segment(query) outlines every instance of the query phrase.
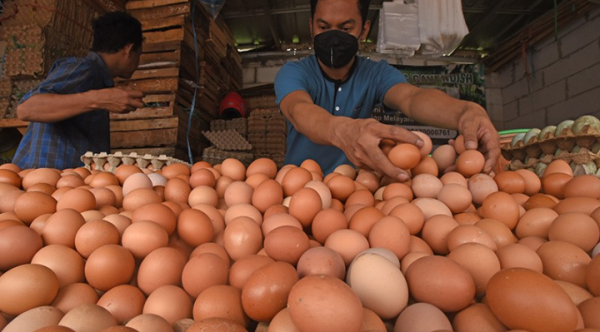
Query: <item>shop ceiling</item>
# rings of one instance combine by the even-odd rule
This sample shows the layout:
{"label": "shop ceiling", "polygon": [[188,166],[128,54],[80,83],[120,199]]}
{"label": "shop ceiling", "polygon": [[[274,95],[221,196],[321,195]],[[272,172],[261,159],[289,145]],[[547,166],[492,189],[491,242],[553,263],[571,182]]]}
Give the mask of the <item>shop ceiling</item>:
{"label": "shop ceiling", "polygon": [[[311,39],[308,22],[310,17],[310,0],[226,0],[221,14],[234,35],[239,51],[259,54],[263,53],[274,54],[278,52],[284,53],[292,48],[311,44]],[[600,0],[462,0],[463,13],[470,32],[464,39],[452,55],[456,57],[463,57],[475,59],[482,59],[498,50],[511,39],[519,38],[518,33],[544,16],[549,17],[551,25],[562,23],[557,8],[579,6],[583,3],[587,6],[597,6]],[[379,11],[384,0],[372,0],[368,17],[372,23],[372,28],[368,39],[375,45],[377,37]],[[572,12],[578,8],[570,8]]]}

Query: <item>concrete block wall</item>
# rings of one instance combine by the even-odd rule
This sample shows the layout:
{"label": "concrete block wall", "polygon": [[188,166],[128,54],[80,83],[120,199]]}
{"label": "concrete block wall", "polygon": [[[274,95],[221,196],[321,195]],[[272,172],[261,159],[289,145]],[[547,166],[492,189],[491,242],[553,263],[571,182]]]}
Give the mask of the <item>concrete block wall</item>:
{"label": "concrete block wall", "polygon": [[548,125],[555,125],[566,119],[575,119],[580,116],[588,114],[600,117],[600,6],[577,21],[565,27],[559,27],[558,35],[550,37],[528,49],[525,62],[520,56],[487,77],[485,82],[491,85],[488,88],[488,110],[492,104],[495,108],[497,100],[491,103],[489,93],[496,93],[500,90],[502,111],[494,121],[498,129],[542,128]]}

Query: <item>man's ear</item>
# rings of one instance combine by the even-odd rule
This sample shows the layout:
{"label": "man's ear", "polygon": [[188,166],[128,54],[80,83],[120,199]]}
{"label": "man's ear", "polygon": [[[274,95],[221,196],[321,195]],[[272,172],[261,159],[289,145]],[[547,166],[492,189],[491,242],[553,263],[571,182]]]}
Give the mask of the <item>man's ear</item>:
{"label": "man's ear", "polygon": [[366,40],[369,34],[370,29],[371,25],[371,24],[370,20],[366,20],[363,26],[363,30],[361,34],[360,39],[362,41]]}
{"label": "man's ear", "polygon": [[127,57],[131,57],[133,52],[133,43],[132,43],[125,45],[125,47],[123,49],[124,53]]}

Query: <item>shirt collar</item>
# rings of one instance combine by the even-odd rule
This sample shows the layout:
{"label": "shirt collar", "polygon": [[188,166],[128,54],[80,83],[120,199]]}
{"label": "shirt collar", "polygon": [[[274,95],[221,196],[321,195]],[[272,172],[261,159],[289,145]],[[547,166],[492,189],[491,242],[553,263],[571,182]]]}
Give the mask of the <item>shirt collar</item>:
{"label": "shirt collar", "polygon": [[87,56],[86,57],[87,59],[92,61],[93,62],[101,68],[101,73],[104,84],[108,87],[113,87],[114,85],[114,80],[111,76],[108,68],[105,62],[101,56],[98,53],[94,52],[89,52]]}
{"label": "shirt collar", "polygon": [[340,80],[334,79],[328,76],[325,71],[324,71],[320,65],[316,56],[317,55],[312,55],[314,56],[316,61],[317,61],[317,65],[323,76],[326,80],[337,84],[342,84],[348,81],[352,76],[359,60],[359,56],[355,56],[355,60],[350,69],[349,74],[346,80]]}

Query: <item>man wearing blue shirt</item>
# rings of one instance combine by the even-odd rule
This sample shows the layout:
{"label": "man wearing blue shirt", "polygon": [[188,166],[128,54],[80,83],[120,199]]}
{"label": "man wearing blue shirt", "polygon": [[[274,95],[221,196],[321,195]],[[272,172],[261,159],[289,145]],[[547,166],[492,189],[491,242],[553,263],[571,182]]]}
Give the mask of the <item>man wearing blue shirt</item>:
{"label": "man wearing blue shirt", "polygon": [[371,118],[371,112],[375,104],[382,102],[388,107],[401,111],[418,122],[438,127],[457,129],[464,135],[466,149],[478,149],[486,156],[485,171],[490,173],[500,154],[498,134],[485,110],[477,104],[456,99],[434,89],[421,89],[409,84],[400,72],[383,61],[376,62],[357,56],[359,41],[367,36],[370,28],[370,22],[366,19],[370,0],[311,0],[311,18],[309,23],[314,43],[315,54],[299,61],[286,63],[277,75],[275,83],[276,100],[281,110],[291,124],[288,132],[286,162],[298,165],[305,159],[315,159],[327,174],[340,164],[351,163],[358,167],[370,169],[400,181],[408,180],[407,172],[393,165],[379,147],[380,140],[387,139],[422,146],[423,142],[411,132],[396,126],[384,125]]}
{"label": "man wearing blue shirt", "polygon": [[130,78],[138,66],[141,54],[142,38],[141,24],[138,20],[123,12],[111,12],[97,19],[93,24],[94,36],[92,51],[84,58],[63,58],[53,64],[46,79],[37,87],[24,96],[17,108],[17,118],[30,122],[12,161],[23,169],[47,167],[61,169],[81,166],[80,156],[88,151],[97,152],[110,152],[109,112],[126,113],[143,106],[143,93],[114,87],[114,77]]}

